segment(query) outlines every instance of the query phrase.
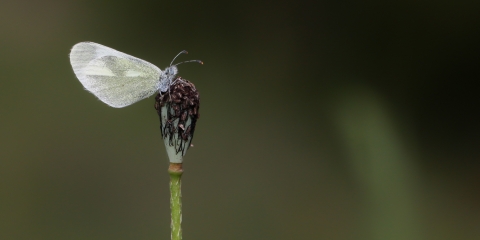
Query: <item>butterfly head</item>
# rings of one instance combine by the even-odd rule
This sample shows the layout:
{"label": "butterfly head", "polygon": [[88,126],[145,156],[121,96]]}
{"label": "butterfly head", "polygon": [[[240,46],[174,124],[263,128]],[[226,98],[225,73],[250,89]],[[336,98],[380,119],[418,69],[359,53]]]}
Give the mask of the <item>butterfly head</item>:
{"label": "butterfly head", "polygon": [[174,77],[178,72],[178,67],[177,69],[176,65],[172,65],[174,66],[167,67],[164,72],[164,73],[167,77],[171,77],[169,76]]}
{"label": "butterfly head", "polygon": [[160,77],[159,90],[160,94],[162,92],[166,92],[170,86],[174,81],[175,77],[178,72],[178,70],[177,65],[189,62],[197,62],[201,64],[203,64],[203,62],[199,60],[191,60],[178,63],[174,65],[172,65],[174,61],[179,55],[184,54],[188,54],[188,52],[184,50],[183,50],[173,59],[169,67],[168,66]]}

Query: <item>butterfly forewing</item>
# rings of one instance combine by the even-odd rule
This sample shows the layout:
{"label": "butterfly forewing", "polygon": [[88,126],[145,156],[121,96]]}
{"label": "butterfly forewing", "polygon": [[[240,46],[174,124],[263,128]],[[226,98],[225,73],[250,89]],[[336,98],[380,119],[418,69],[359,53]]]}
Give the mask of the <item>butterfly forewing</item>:
{"label": "butterfly forewing", "polygon": [[111,106],[119,108],[127,106],[152,95],[158,90],[159,84],[159,79],[162,72],[158,67],[148,62],[99,44],[90,42],[82,42],[75,45],[72,49],[70,55],[70,59],[72,67],[77,77],[86,89],[91,92],[102,101]]}

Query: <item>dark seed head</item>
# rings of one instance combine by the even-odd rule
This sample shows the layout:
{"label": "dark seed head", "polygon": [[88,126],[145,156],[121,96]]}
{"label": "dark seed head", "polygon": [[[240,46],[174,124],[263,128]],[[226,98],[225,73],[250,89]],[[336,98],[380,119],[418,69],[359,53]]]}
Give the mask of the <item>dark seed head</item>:
{"label": "dark seed head", "polygon": [[[155,107],[161,119],[161,130],[166,146],[176,147],[174,148],[178,155],[180,152],[184,155],[191,144],[197,120],[199,116],[199,94],[194,85],[187,80],[177,77],[174,82],[170,87],[167,92],[157,95],[155,99],[156,100]],[[162,117],[162,113],[167,115]]]}

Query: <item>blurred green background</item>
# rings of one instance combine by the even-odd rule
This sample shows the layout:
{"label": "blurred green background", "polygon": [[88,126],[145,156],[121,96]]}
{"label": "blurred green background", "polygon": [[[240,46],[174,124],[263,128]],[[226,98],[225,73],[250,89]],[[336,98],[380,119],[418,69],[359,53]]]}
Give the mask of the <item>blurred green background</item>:
{"label": "blurred green background", "polygon": [[177,60],[201,59],[206,63],[180,65],[180,76],[194,82],[201,93],[201,113],[192,147],[186,156],[183,182],[184,212],[183,217],[184,239],[379,239],[480,239],[480,129],[478,81],[480,77],[480,1],[237,1],[22,1],[2,0],[0,6],[0,240],[87,239],[170,239],[169,222],[168,162],[161,137],[153,97],[122,109],[112,109],[84,90],[72,71],[68,56],[71,46],[82,41],[93,41],[146,60],[164,69],[179,51],[186,49],[190,54]]}

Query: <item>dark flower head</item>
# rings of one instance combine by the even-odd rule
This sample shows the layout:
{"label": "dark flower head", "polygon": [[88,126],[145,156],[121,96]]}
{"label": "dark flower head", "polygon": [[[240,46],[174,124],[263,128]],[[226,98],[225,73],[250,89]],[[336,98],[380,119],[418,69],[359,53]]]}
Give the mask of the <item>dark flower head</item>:
{"label": "dark flower head", "polygon": [[168,92],[159,93],[155,98],[155,108],[160,117],[160,125],[162,137],[164,141],[170,161],[173,163],[179,163],[183,162],[183,157],[190,146],[193,138],[197,119],[199,118],[199,94],[193,83],[180,77],[177,77],[170,86]]}

